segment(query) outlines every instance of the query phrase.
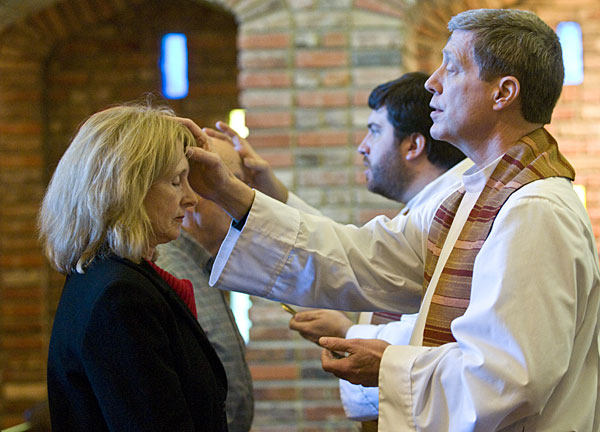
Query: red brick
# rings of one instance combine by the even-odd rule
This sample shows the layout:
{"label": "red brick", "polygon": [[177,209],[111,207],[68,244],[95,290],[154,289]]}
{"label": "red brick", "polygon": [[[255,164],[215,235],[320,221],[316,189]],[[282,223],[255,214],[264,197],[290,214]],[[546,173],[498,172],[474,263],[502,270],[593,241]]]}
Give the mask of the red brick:
{"label": "red brick", "polygon": [[266,34],[244,35],[238,36],[238,48],[243,49],[270,48],[287,48],[290,44],[290,35],[287,33],[280,33],[278,34]]}
{"label": "red brick", "polygon": [[272,387],[260,388],[254,387],[254,394],[255,400],[259,401],[278,400],[294,400],[298,397],[296,388],[290,387]]}
{"label": "red brick", "polygon": [[369,106],[368,105],[368,101],[371,90],[356,90],[353,94],[353,99],[352,101],[354,106],[365,107]]}
{"label": "red brick", "polygon": [[243,89],[250,88],[283,88],[291,86],[291,79],[288,72],[282,71],[284,72],[244,72],[240,74],[238,81],[239,86]]}
{"label": "red brick", "polygon": [[301,51],[296,54],[296,66],[303,68],[308,67],[335,67],[346,66],[348,63],[348,56],[346,52],[342,51],[335,51]]}
{"label": "red brick", "polygon": [[[365,130],[361,130],[355,131],[353,133],[353,142],[354,146],[358,148],[358,147],[367,134],[366,127]],[[355,165],[362,165],[362,163],[363,157],[357,152],[355,156]]]}
{"label": "red brick", "polygon": [[3,103],[12,102],[35,102],[39,103],[41,96],[41,91],[36,89],[21,89],[17,90],[0,90],[0,99]]}
{"label": "red brick", "polygon": [[326,33],[323,37],[323,46],[328,47],[339,47],[346,46],[348,42],[348,34],[341,32],[334,32],[330,33]]}
{"label": "red brick", "polygon": [[25,134],[41,134],[41,124],[37,122],[32,123],[24,122],[13,121],[9,123],[5,122],[0,123],[0,134],[12,135]]}
{"label": "red brick", "polygon": [[381,0],[355,0],[355,8],[360,9],[364,9],[372,12],[376,12],[386,16],[394,16],[400,18],[404,16],[402,9],[393,6],[380,1]]}
{"label": "red brick", "polygon": [[269,133],[258,131],[259,132],[252,131],[248,139],[255,148],[267,148],[276,147],[289,148],[291,142],[291,138],[289,133]]}
{"label": "red brick", "polygon": [[347,92],[343,90],[337,90],[333,91],[309,91],[299,92],[297,96],[297,102],[300,107],[334,107],[347,106],[349,98]]}
{"label": "red brick", "polygon": [[298,178],[298,184],[305,187],[309,186],[342,186],[349,183],[349,178],[348,173],[344,170],[330,170],[326,171],[306,170],[299,173]]}
{"label": "red brick", "polygon": [[[228,45],[235,45],[235,36],[233,33],[229,34],[223,34],[222,32],[202,31],[204,32],[193,33],[187,36],[188,46],[191,51],[195,46],[199,50],[205,51],[208,48],[220,50],[223,46],[225,39]],[[226,55],[226,53],[221,53],[222,55]]]}
{"label": "red brick", "polygon": [[289,91],[285,90],[270,91],[260,90],[255,91],[247,91],[242,94],[240,99],[243,106],[248,109],[258,107],[291,107],[291,95]]}
{"label": "red brick", "polygon": [[43,306],[39,304],[20,304],[3,302],[0,306],[0,311],[2,315],[3,319],[10,317],[22,316],[31,317],[40,317],[43,310]]}
{"label": "red brick", "polygon": [[321,132],[306,132],[298,134],[298,145],[304,147],[325,147],[344,146],[348,144],[348,133],[341,131],[325,131]]}
{"label": "red brick", "polygon": [[309,420],[315,421],[316,420],[330,420],[338,418],[344,418],[344,413],[343,408],[339,405],[331,405],[323,405],[312,407],[308,407],[304,408],[305,417]]}
{"label": "red brick", "polygon": [[280,168],[289,167],[293,166],[293,160],[292,156],[290,152],[269,152],[261,151],[260,154],[273,168]]}
{"label": "red brick", "polygon": [[[3,301],[12,300],[22,300],[30,302],[37,299],[38,300],[43,298],[45,294],[45,290],[38,286],[33,286],[26,289],[21,287],[17,288],[3,288],[2,297]],[[39,326],[39,323],[32,323],[35,327]]]}
{"label": "red brick", "polygon": [[274,362],[291,361],[294,357],[294,351],[291,349],[285,349],[281,348],[275,349],[257,349],[250,346],[253,344],[250,344],[247,349],[246,354],[246,360],[250,363],[258,364],[261,363],[270,362],[270,363]]}
{"label": "red brick", "polygon": [[10,255],[6,255],[0,256],[0,267],[34,267],[43,265],[45,261],[42,255],[37,254],[17,255],[12,254]]}
{"label": "red brick", "polygon": [[354,183],[358,185],[362,185],[366,184],[366,179],[363,171],[362,170],[358,170],[355,172],[354,179]]}
{"label": "red brick", "polygon": [[346,70],[333,70],[327,71],[323,74],[322,82],[323,86],[328,87],[342,87],[350,85],[351,81],[351,77],[350,73]]}
{"label": "red brick", "polygon": [[320,387],[312,386],[307,388],[303,388],[301,394],[302,398],[308,400],[335,400],[340,397],[339,392],[339,387]]}
{"label": "red brick", "polygon": [[273,112],[259,113],[253,112],[246,114],[246,126],[251,129],[254,128],[279,128],[290,127],[292,123],[292,115],[288,112]]}
{"label": "red brick", "polygon": [[282,52],[273,52],[261,53],[261,55],[254,56],[248,55],[240,57],[239,62],[240,68],[244,70],[249,69],[262,69],[262,70],[283,68],[288,65],[288,55],[286,51]]}
{"label": "red brick", "polygon": [[253,341],[276,340],[290,340],[294,338],[294,333],[286,327],[268,328],[260,328],[253,326],[250,330],[250,340]]}
{"label": "red brick", "polygon": [[[26,155],[0,154],[0,167],[6,168],[11,167],[43,167],[43,160],[41,155],[36,155],[34,154]],[[2,128],[0,125],[0,131]]]}
{"label": "red brick", "polygon": [[308,345],[308,342],[303,348],[297,352],[297,358],[300,360],[319,360],[320,362],[321,356],[322,348],[315,344]]}
{"label": "red brick", "polygon": [[250,365],[250,370],[253,380],[261,381],[297,379],[299,375],[297,366],[288,364],[271,364],[269,365]]}
{"label": "red brick", "polygon": [[12,350],[35,349],[41,349],[45,346],[41,335],[25,336],[27,335],[20,334],[16,336],[10,336],[6,335],[3,335],[2,348],[6,350]]}

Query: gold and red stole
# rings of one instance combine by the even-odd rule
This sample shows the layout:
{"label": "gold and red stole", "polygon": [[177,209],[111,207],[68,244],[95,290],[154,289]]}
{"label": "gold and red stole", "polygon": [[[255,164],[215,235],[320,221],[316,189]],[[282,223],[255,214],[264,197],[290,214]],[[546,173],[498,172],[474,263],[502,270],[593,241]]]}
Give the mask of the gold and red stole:
{"label": "gold and red stole", "polygon": [[[451,322],[456,318],[462,316],[469,305],[474,264],[475,259],[489,234],[496,216],[510,195],[521,187],[531,182],[551,177],[563,177],[573,180],[575,176],[574,169],[559,151],[556,141],[545,129],[540,128],[523,138],[506,152],[492,173],[471,211],[441,274],[432,299],[425,325],[423,340],[423,346],[436,346],[455,341],[450,329]],[[433,274],[444,243],[464,193],[463,187],[447,198],[437,210],[429,232],[425,262],[423,293],[425,293]]]}

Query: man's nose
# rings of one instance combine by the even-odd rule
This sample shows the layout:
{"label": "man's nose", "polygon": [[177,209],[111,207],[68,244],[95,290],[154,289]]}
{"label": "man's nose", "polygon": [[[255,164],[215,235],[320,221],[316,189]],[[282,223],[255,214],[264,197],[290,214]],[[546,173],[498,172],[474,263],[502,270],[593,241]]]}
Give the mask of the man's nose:
{"label": "man's nose", "polygon": [[427,80],[424,85],[424,86],[426,90],[433,94],[440,93],[439,88],[438,73],[439,75],[440,68],[438,68]]}
{"label": "man's nose", "polygon": [[365,137],[361,142],[357,148],[358,153],[364,156],[366,156],[370,151],[369,145],[368,145],[367,141],[367,137]]}

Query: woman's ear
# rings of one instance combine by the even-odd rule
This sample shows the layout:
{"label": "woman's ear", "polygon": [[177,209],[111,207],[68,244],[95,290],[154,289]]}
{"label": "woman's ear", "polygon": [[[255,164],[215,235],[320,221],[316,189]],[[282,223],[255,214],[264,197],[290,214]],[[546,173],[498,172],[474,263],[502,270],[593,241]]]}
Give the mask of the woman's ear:
{"label": "woman's ear", "polygon": [[408,161],[417,159],[420,156],[425,153],[426,142],[426,138],[420,133],[416,132],[411,134],[404,139],[403,144],[407,146],[405,153],[405,159]]}
{"label": "woman's ear", "polygon": [[515,102],[520,94],[520,84],[518,79],[513,76],[504,76],[499,79],[493,91],[493,108],[495,111],[499,111],[508,107]]}

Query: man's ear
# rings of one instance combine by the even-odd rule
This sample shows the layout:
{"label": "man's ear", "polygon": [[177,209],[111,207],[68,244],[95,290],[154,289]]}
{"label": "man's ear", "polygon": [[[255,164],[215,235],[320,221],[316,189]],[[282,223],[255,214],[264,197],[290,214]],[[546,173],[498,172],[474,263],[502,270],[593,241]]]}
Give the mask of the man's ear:
{"label": "man's ear", "polygon": [[493,108],[496,112],[507,108],[515,102],[520,94],[520,82],[515,76],[504,76],[499,79],[493,91]]}
{"label": "man's ear", "polygon": [[406,145],[405,158],[408,161],[415,160],[425,153],[426,143],[426,139],[421,133],[415,132],[406,137],[403,141],[402,145]]}

